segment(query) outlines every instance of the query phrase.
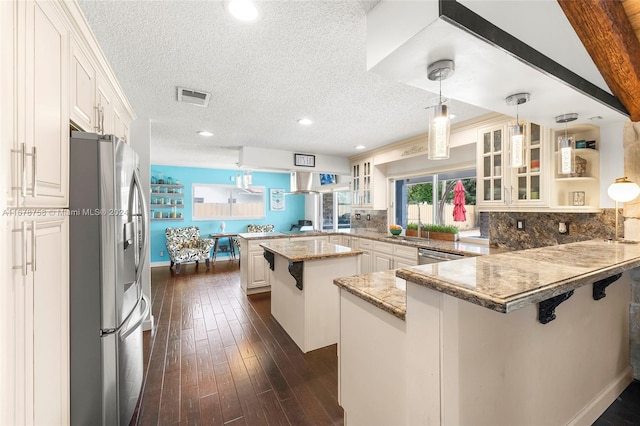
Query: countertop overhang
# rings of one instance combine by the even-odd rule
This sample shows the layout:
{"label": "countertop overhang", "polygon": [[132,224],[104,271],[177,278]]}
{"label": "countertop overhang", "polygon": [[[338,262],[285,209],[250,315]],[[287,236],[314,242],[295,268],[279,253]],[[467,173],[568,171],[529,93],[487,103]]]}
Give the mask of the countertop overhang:
{"label": "countertop overhang", "polygon": [[397,270],[395,275],[406,280],[502,313],[508,313],[532,304],[538,303],[581,287],[640,266],[640,245],[600,240],[586,241],[485,256],[481,256]]}
{"label": "countertop overhang", "polygon": [[260,244],[264,249],[273,253],[281,256],[292,262],[297,262],[340,257],[354,256],[362,254],[362,251],[322,241],[309,240],[301,241],[290,241],[281,241],[265,242]]}

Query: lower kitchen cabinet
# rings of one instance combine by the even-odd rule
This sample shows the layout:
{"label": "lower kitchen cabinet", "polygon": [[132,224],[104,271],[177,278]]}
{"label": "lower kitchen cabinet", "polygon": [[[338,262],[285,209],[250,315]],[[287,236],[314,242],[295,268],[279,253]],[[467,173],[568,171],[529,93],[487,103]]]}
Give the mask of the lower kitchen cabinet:
{"label": "lower kitchen cabinet", "polygon": [[393,261],[394,259],[393,269],[407,268],[418,265],[418,249],[414,247],[411,247],[399,245],[393,245]]}
{"label": "lower kitchen cabinet", "polygon": [[263,249],[259,244],[269,240],[248,240],[244,238],[239,238],[240,248],[241,282],[242,289],[248,294],[270,291],[269,275],[268,271],[269,265],[265,260],[263,254]]}
{"label": "lower kitchen cabinet", "polygon": [[12,331],[6,336],[10,344],[7,362],[3,367],[9,374],[4,385],[15,391],[9,395],[10,401],[3,401],[11,411],[3,420],[11,424],[69,424],[69,325],[68,216],[62,212],[46,211],[47,216],[29,217],[17,217],[9,227],[11,235],[11,268],[10,296],[12,303],[12,312],[4,315],[3,321],[10,321],[11,325],[5,329]]}
{"label": "lower kitchen cabinet", "polygon": [[417,265],[417,248],[394,244],[376,241],[373,242],[373,268],[372,272],[377,272],[392,269],[396,269],[409,267]]}

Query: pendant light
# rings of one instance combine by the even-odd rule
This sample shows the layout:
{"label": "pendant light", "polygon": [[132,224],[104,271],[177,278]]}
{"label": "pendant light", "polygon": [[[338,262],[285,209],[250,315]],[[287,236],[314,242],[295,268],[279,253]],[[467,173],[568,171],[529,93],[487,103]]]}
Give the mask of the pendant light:
{"label": "pendant light", "polygon": [[558,138],[558,150],[559,154],[558,173],[561,174],[570,174],[574,173],[573,139],[573,137],[570,138],[567,133],[567,123],[577,120],[578,116],[578,113],[567,113],[569,114],[560,115],[555,117],[556,123],[565,123],[565,135]]}
{"label": "pendant light", "polygon": [[241,170],[243,171],[237,173],[236,180],[236,187],[244,189],[248,189],[251,184],[252,186],[252,172],[249,170]]}
{"label": "pendant light", "polygon": [[445,159],[449,158],[449,151],[450,145],[449,141],[450,131],[450,120],[447,106],[443,104],[442,97],[442,80],[449,78],[455,72],[455,66],[453,60],[440,60],[429,65],[427,71],[429,80],[440,82],[439,99],[438,104],[429,108],[429,121],[430,125],[428,139],[428,159],[434,160]]}
{"label": "pendant light", "polygon": [[524,167],[526,163],[526,150],[525,127],[523,122],[522,126],[519,122],[519,115],[518,106],[527,102],[530,100],[530,93],[517,93],[506,98],[506,104],[510,106],[516,105],[516,125],[510,128],[510,164],[512,168],[517,168]]}

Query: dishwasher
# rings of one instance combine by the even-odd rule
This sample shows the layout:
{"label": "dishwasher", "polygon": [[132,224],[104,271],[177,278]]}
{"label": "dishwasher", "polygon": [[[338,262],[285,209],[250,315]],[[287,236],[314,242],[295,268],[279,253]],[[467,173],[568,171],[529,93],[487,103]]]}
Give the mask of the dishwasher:
{"label": "dishwasher", "polygon": [[444,252],[434,250],[425,248],[418,248],[418,264],[421,265],[430,264],[460,259],[466,257],[462,255]]}

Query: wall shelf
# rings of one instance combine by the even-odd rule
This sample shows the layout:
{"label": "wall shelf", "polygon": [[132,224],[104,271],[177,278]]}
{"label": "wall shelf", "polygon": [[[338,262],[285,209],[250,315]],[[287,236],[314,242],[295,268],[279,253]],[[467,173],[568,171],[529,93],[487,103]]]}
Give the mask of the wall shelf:
{"label": "wall shelf", "polygon": [[151,218],[151,221],[182,221],[185,219],[181,218]]}
{"label": "wall shelf", "polygon": [[150,207],[161,208],[184,208],[184,204],[150,204]]}

